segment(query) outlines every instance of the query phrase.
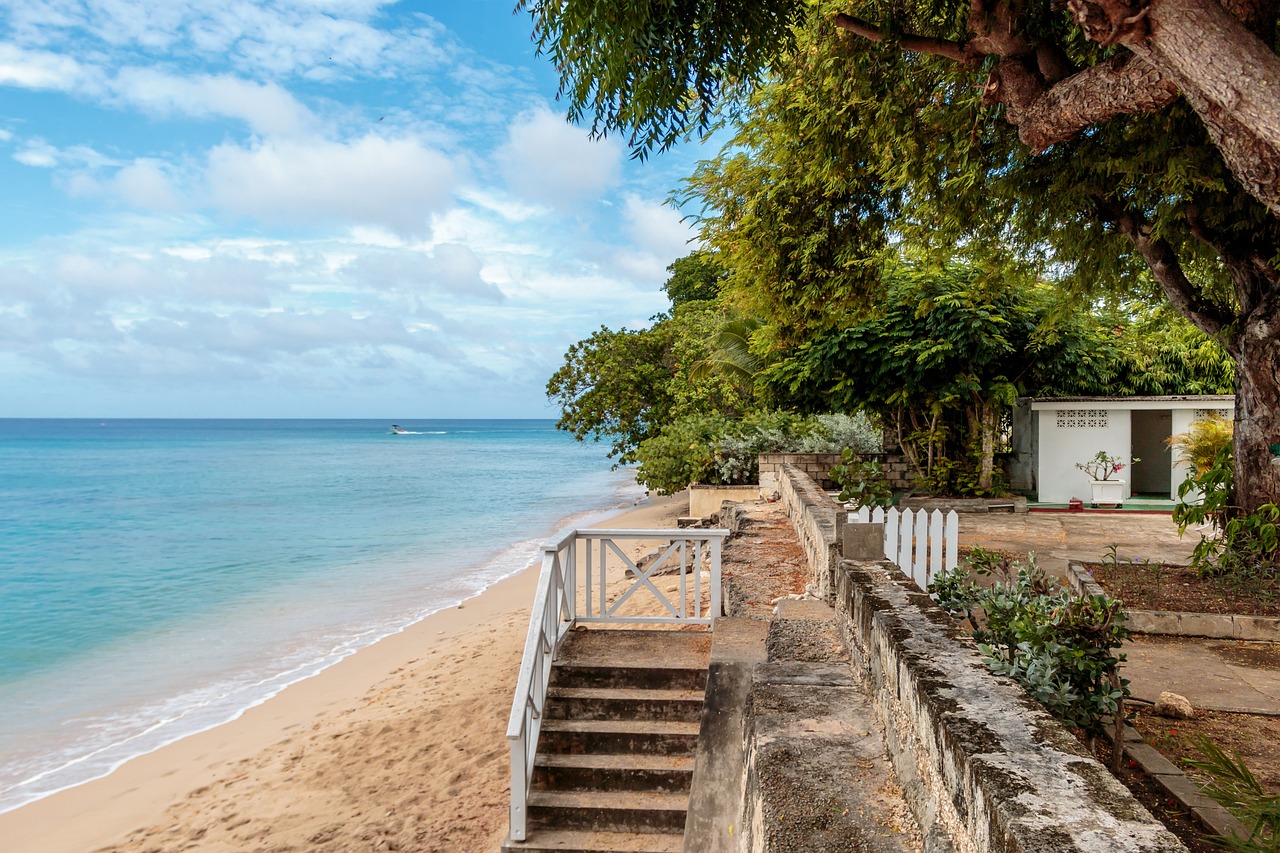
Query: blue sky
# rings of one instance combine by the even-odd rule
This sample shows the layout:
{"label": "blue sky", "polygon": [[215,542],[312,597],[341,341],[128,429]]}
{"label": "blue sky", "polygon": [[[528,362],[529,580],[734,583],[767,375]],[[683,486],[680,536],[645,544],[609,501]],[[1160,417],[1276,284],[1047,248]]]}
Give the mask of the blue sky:
{"label": "blue sky", "polygon": [[602,325],[639,327],[667,304],[661,289],[667,264],[688,251],[692,230],[664,200],[706,150],[693,143],[640,163],[616,140],[595,141],[563,120],[551,63],[534,55],[527,16],[512,14],[514,0],[385,3],[374,0],[0,0],[0,401],[0,417],[550,417],[543,387],[568,345]]}

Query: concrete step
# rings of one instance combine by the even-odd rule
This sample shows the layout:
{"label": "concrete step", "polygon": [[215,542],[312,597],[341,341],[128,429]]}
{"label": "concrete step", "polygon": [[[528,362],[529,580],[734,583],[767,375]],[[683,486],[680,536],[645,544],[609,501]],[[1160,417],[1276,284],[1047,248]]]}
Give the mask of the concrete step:
{"label": "concrete step", "polygon": [[571,790],[648,791],[670,793],[688,793],[691,785],[694,763],[693,757],[688,755],[540,754],[536,760],[532,784],[533,789],[550,790]]}
{"label": "concrete step", "polygon": [[696,721],[700,719],[705,690],[695,689],[652,689],[605,687],[572,687],[554,686],[549,689],[546,717],[555,719],[600,720],[616,719]]}
{"label": "concrete step", "polygon": [[528,810],[530,826],[583,831],[674,834],[683,833],[689,799],[687,794],[640,792],[581,792],[535,791],[530,793]]}
{"label": "concrete step", "polygon": [[630,666],[605,663],[589,663],[557,662],[553,669],[550,681],[550,687],[579,688],[656,689],[705,690],[707,671],[706,667],[693,668],[681,665],[664,666],[659,664],[650,664]]}
{"label": "concrete step", "polygon": [[545,719],[542,725],[538,752],[542,754],[673,754],[692,755],[695,750],[700,726],[698,722],[673,721],[589,720],[569,720]]}
{"label": "concrete step", "polygon": [[503,846],[503,851],[523,851],[527,853],[681,853],[683,846],[683,834],[653,833],[625,833],[538,829],[531,832],[524,842],[506,841]]}

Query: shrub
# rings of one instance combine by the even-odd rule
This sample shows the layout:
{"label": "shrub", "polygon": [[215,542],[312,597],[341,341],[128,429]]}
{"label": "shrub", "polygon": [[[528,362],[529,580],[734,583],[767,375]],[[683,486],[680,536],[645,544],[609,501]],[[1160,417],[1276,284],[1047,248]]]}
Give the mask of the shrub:
{"label": "shrub", "polygon": [[842,450],[842,462],[831,469],[830,476],[842,488],[837,500],[844,502],[852,502],[856,508],[864,507],[890,507],[894,501],[894,494],[881,467],[877,462],[861,461],[853,448],[847,447]]}
{"label": "shrub", "polygon": [[1189,433],[1179,434],[1171,443],[1185,448],[1183,457],[1193,465],[1193,470],[1179,487],[1179,502],[1174,508],[1173,519],[1183,534],[1190,528],[1214,527],[1214,536],[1202,535],[1192,554],[1192,564],[1202,577],[1222,577],[1241,583],[1261,582],[1267,585],[1274,583],[1280,557],[1280,506],[1265,503],[1252,513],[1243,513],[1234,502],[1234,469],[1230,430],[1218,425],[1203,426],[1217,419],[1207,419],[1196,423]]}
{"label": "shrub", "polygon": [[[1121,600],[1106,596],[1080,597],[1046,576],[1030,553],[1025,565],[976,547],[962,565],[937,575],[928,590],[951,616],[970,622],[975,639],[991,671],[1014,678],[1055,717],[1082,730],[1092,747],[1110,717],[1118,735],[1123,722],[1123,701],[1128,695],[1128,681],[1119,677],[1119,667],[1126,656],[1114,653],[1128,636]],[[984,588],[973,580],[972,575],[997,576],[992,585]],[[1118,770],[1119,749],[1112,766]]]}
{"label": "shrub", "polygon": [[785,412],[754,412],[736,421],[717,414],[686,416],[663,426],[659,434],[640,443],[635,454],[638,463],[637,480],[646,487],[662,493],[673,493],[693,483],[728,485],[757,483],[759,478],[758,456],[766,452],[796,452],[835,453],[847,446],[856,446],[862,453],[879,450],[879,434],[864,415],[819,415],[805,417]]}
{"label": "shrub", "polygon": [[1221,838],[1227,848],[1242,853],[1280,853],[1280,795],[1268,794],[1236,751],[1229,755],[1205,736],[1196,736],[1196,746],[1203,756],[1202,760],[1187,762],[1192,766],[1207,773],[1212,781],[1203,788],[1203,792],[1234,814],[1250,828],[1249,838]]}
{"label": "shrub", "polygon": [[1232,442],[1233,432],[1233,423],[1218,415],[1212,415],[1193,422],[1187,432],[1177,434],[1167,440],[1168,445],[1178,451],[1181,462],[1188,465],[1194,475],[1201,475],[1209,470],[1218,456],[1224,449],[1229,453]]}

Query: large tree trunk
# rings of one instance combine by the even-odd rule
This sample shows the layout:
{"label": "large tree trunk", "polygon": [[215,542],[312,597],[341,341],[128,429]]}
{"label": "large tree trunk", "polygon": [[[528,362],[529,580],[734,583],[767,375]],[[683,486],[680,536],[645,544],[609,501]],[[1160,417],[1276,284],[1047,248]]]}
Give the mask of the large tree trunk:
{"label": "large tree trunk", "polygon": [[1239,337],[1236,358],[1237,393],[1236,398],[1236,417],[1233,442],[1236,492],[1236,503],[1247,513],[1266,503],[1280,504],[1280,454],[1280,422],[1280,342],[1259,328],[1262,324],[1246,323]]}
{"label": "large tree trunk", "polygon": [[1272,48],[1214,0],[1155,0],[1146,7],[1147,32],[1144,37],[1121,39],[1131,50],[1168,75],[1177,84],[1203,121],[1232,172],[1246,189],[1274,212],[1280,215],[1280,59]]}

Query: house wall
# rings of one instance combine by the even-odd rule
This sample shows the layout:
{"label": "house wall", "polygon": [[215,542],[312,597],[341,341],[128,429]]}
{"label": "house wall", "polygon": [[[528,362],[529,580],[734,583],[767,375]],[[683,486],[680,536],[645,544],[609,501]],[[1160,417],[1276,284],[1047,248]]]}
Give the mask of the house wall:
{"label": "house wall", "polygon": [[[1233,416],[1233,403],[1216,400],[1192,399],[1159,399],[1126,401],[1094,400],[1064,402],[1046,401],[1032,403],[1032,409],[1036,416],[1036,483],[1039,502],[1064,503],[1074,496],[1088,502],[1091,491],[1088,475],[1076,468],[1076,463],[1088,461],[1100,450],[1120,458],[1126,467],[1119,477],[1125,480],[1124,498],[1131,497],[1132,410],[1171,410],[1170,433],[1175,434],[1186,431],[1197,416],[1207,411],[1217,411],[1229,418]],[[1176,499],[1179,485],[1186,479],[1187,467],[1181,464],[1175,451],[1167,457],[1170,473],[1169,498]],[[1105,418],[1089,415],[1105,411]],[[1058,417],[1059,412],[1067,413],[1063,419]]]}
{"label": "house wall", "polygon": [[[1129,409],[1118,405],[1091,402],[1055,404],[1039,411],[1038,425],[1039,445],[1038,498],[1041,502],[1066,503],[1072,496],[1089,502],[1091,494],[1090,477],[1074,466],[1087,461],[1100,451],[1119,457],[1127,467],[1130,457],[1130,440],[1131,422]],[[1128,499],[1130,492],[1127,478],[1122,471],[1121,478],[1126,480],[1123,495]]]}

